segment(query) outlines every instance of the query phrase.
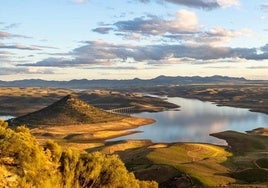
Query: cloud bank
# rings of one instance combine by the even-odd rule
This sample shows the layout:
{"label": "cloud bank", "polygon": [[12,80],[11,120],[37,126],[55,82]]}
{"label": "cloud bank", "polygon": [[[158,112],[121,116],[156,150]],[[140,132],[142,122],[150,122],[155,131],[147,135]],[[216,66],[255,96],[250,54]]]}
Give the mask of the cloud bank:
{"label": "cloud bank", "polygon": [[19,67],[2,67],[0,70],[0,75],[10,75],[27,74],[54,74],[54,72],[52,70],[48,69],[29,68]]}
{"label": "cloud bank", "polygon": [[12,49],[27,50],[40,50],[42,49],[32,46],[27,46],[18,44],[16,45],[12,45],[0,44],[0,49]]}
{"label": "cloud bank", "polygon": [[12,34],[8,32],[6,32],[0,31],[0,41],[1,39],[14,38],[32,38],[27,36],[22,35]]}
{"label": "cloud bank", "polygon": [[170,3],[187,6],[187,7],[198,8],[208,10],[210,10],[218,8],[223,8],[233,6],[238,6],[239,4],[239,0],[135,0],[144,3],[148,3],[154,1],[155,1],[159,3],[166,3],[164,2]]}
{"label": "cloud bank", "polygon": [[252,32],[248,29],[242,29],[238,31],[230,30],[224,28],[219,26],[206,30],[198,21],[198,16],[194,12],[186,10],[180,10],[169,20],[165,19],[155,16],[149,15],[146,17],[139,17],[129,20],[120,21],[110,24],[105,24],[106,26],[99,27],[92,30],[101,34],[109,34],[110,31],[114,32],[117,35],[129,40],[137,40],[142,39],[148,37],[160,37],[164,40],[165,39],[169,39],[175,42],[183,42],[201,44],[217,45],[220,46],[230,41],[234,38],[245,36],[249,36]]}
{"label": "cloud bank", "polygon": [[178,44],[174,45],[170,44],[146,45],[142,46],[117,44],[100,41],[88,41],[85,45],[75,49],[70,54],[74,57],[73,59],[55,58],[50,58],[31,64],[21,64],[17,66],[28,66],[51,67],[70,67],[90,65],[101,65],[110,66],[121,62],[133,63],[142,62],[149,65],[150,63],[157,64],[180,63],[182,59],[185,59],[192,63],[194,63],[198,61],[204,63],[208,62],[211,63],[214,59],[215,63],[219,60],[232,58],[236,59],[255,60],[268,60],[268,49],[266,45],[258,49],[256,48],[239,48],[221,47],[206,45],[190,45]]}
{"label": "cloud bank", "polygon": [[268,3],[264,3],[262,4],[261,5],[261,10],[268,11]]}

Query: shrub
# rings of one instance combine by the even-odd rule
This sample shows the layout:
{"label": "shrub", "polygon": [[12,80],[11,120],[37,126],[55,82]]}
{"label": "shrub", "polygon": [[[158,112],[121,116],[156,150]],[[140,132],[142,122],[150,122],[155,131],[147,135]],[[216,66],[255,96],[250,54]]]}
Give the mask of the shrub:
{"label": "shrub", "polygon": [[[106,155],[98,152],[92,153],[82,153],[77,150],[68,148],[67,150],[63,151],[59,145],[49,139],[42,148],[35,138],[26,127],[22,126],[12,130],[6,127],[4,123],[0,122],[0,170],[13,175],[18,178],[14,184],[19,185],[22,187],[52,188],[82,188],[86,187],[103,188],[112,188],[116,187],[133,188],[146,187],[150,188],[157,187],[157,182],[152,182],[140,181],[136,179],[133,173],[129,173],[122,162],[117,155]],[[1,182],[6,185],[10,182]]]}

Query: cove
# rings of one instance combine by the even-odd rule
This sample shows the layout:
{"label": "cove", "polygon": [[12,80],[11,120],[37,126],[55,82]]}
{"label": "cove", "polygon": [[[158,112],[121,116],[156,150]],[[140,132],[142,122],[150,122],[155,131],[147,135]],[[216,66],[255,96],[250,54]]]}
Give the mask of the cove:
{"label": "cove", "polygon": [[150,118],[157,120],[154,124],[139,127],[131,130],[140,132],[131,135],[119,137],[108,141],[131,139],[148,139],[154,142],[200,142],[218,144],[226,144],[225,141],[209,136],[209,134],[228,130],[232,130],[242,132],[260,127],[268,127],[268,115],[255,112],[251,112],[247,109],[237,108],[233,107],[219,106],[210,102],[205,102],[194,99],[188,99],[176,97],[167,98],[169,102],[177,104],[181,106],[180,111],[173,110],[154,113],[144,113],[134,114],[138,116]]}

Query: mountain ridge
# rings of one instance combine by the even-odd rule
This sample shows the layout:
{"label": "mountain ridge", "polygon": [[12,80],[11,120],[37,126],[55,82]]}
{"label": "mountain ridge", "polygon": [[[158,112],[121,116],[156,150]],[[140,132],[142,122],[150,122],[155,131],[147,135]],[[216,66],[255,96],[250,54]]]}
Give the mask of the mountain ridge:
{"label": "mountain ridge", "polygon": [[38,79],[31,79],[8,81],[0,81],[0,86],[9,87],[7,86],[16,87],[57,87],[61,88],[82,89],[89,89],[112,88],[117,88],[138,87],[157,86],[162,85],[160,86],[177,85],[197,84],[223,83],[243,83],[264,82],[268,81],[256,80],[248,80],[242,77],[232,77],[216,75],[212,76],[205,77],[195,76],[167,76],[161,75],[151,79],[141,79],[137,78],[125,80],[107,79],[95,79],[91,80],[85,79],[75,79],[67,81],[46,80]]}

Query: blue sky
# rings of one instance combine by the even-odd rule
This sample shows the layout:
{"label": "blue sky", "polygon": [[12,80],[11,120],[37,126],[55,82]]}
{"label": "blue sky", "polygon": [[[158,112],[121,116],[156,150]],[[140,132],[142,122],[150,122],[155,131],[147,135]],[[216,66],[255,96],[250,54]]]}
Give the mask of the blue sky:
{"label": "blue sky", "polygon": [[53,80],[90,79],[128,79],[137,78],[149,79],[160,75],[175,76],[204,76],[221,75],[239,77],[244,77],[250,79],[268,79],[268,0],[262,0],[124,0],[7,0],[0,0],[0,80],[39,79]]}

